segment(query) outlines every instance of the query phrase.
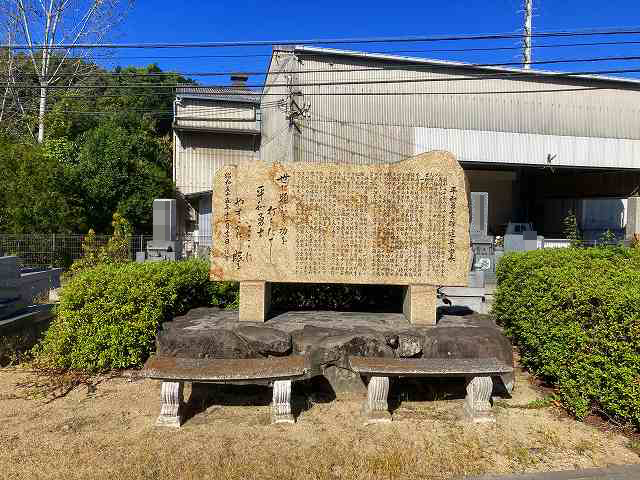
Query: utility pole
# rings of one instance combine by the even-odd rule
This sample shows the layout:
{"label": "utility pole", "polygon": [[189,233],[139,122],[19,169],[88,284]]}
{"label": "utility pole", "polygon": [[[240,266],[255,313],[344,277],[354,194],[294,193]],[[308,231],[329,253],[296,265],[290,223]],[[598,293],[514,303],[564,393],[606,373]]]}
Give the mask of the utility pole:
{"label": "utility pole", "polygon": [[523,50],[522,56],[523,58],[523,69],[530,69],[532,46],[532,15],[533,5],[532,7],[533,0],[524,0],[524,28],[522,44]]}

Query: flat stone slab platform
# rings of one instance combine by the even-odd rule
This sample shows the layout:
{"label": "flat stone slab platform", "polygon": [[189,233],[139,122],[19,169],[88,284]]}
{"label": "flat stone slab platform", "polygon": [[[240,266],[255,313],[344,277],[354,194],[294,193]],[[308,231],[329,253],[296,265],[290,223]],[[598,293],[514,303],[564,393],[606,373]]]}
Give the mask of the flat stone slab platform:
{"label": "flat stone slab platform", "polygon": [[410,325],[402,313],[382,313],[315,311],[288,312],[273,316],[266,323],[240,322],[238,312],[212,308],[197,308],[164,324],[157,337],[156,353],[160,357],[173,357],[197,359],[243,359],[305,355],[308,359],[312,375],[321,374],[328,365],[350,370],[349,357],[466,359],[493,358],[508,366],[513,366],[512,345],[488,315],[473,314],[460,316],[444,315],[435,326]]}
{"label": "flat stone slab platform", "polygon": [[148,378],[159,379],[168,381],[190,379],[195,382],[231,383],[249,381],[253,382],[261,380],[270,381],[275,379],[282,380],[292,379],[304,376],[307,370],[304,357],[299,355],[293,355],[285,357],[259,358],[253,359],[222,359],[218,360],[202,359],[193,359],[170,357],[160,357],[152,356],[146,363],[143,370],[143,375]]}
{"label": "flat stone slab platform", "polygon": [[394,359],[356,357],[349,357],[350,369],[361,374],[380,376],[460,376],[464,377],[469,376],[472,371],[474,375],[493,375],[509,373],[513,373],[513,367],[505,365],[494,358],[476,359]]}

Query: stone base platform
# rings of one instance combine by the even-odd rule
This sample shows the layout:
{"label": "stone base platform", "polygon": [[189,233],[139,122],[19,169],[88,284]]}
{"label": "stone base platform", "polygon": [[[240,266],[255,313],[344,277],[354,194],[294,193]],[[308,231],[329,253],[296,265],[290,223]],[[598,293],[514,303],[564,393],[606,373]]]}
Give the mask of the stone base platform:
{"label": "stone base platform", "polygon": [[[241,359],[296,355],[305,355],[309,360],[309,376],[324,375],[337,393],[354,392],[367,392],[361,377],[350,370],[348,358],[352,356],[394,358],[413,358],[470,359],[495,358],[507,365],[513,365],[512,346],[489,316],[476,314],[462,315],[443,315],[435,326],[411,325],[402,313],[374,313],[319,311],[288,312],[273,316],[265,323],[240,322],[238,311],[229,311],[216,308],[197,308],[165,324],[157,337],[157,356],[199,359]],[[510,392],[513,386],[513,374],[500,377],[505,391]]]}
{"label": "stone base platform", "polygon": [[476,314],[462,315],[444,315],[435,326],[411,325],[402,313],[289,312],[273,316],[267,323],[252,323],[240,320],[239,312],[210,308],[199,308],[164,324],[156,339],[156,354],[148,360],[143,370],[145,377],[162,380],[160,426],[180,426],[182,419],[182,389],[185,381],[201,383],[258,383],[273,386],[272,423],[291,423],[295,421],[291,411],[291,382],[324,377],[337,395],[350,391],[367,394],[363,409],[366,424],[391,421],[388,402],[389,387],[392,379],[400,377],[463,377],[466,386],[465,409],[468,418],[474,422],[496,421],[491,412],[490,398],[493,391],[510,393],[513,386],[513,358],[511,344],[488,316]]}

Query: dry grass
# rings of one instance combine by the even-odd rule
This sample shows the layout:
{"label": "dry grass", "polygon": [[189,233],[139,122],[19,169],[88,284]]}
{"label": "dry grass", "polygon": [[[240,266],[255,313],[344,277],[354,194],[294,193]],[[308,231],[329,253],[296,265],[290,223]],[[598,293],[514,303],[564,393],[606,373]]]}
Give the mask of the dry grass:
{"label": "dry grass", "polygon": [[[63,383],[47,390],[44,380],[20,369],[0,369],[0,477],[20,479],[48,478],[69,480],[77,478],[162,479],[401,479],[447,479],[488,472],[542,471],[640,462],[640,457],[630,449],[628,438],[612,433],[605,433],[557,414],[553,406],[531,409],[496,407],[497,423],[491,426],[471,425],[461,420],[462,404],[460,399],[430,402],[404,401],[394,413],[394,422],[389,425],[363,427],[359,415],[361,399],[340,399],[329,402],[310,402],[302,390],[294,391],[296,403],[304,407],[296,424],[291,426],[269,426],[269,390],[257,388],[234,389],[210,387],[211,397],[203,400],[197,388],[193,393],[191,416],[181,430],[162,430],[153,427],[159,407],[159,383],[150,381],[130,381],[124,378],[103,378],[79,384],[64,396],[50,400],[66,389]],[[525,405],[539,398],[527,381],[520,378],[514,398],[505,404]],[[185,394],[188,399],[192,391],[187,387]]]}

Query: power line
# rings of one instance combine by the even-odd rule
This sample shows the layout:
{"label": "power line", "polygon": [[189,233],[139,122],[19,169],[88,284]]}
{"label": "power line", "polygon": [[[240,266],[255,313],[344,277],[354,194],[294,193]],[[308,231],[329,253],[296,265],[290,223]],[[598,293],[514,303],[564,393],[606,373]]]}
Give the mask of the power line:
{"label": "power line", "polygon": [[[58,74],[57,77],[136,77],[153,77],[178,76],[185,77],[228,76],[238,74],[237,70],[231,71],[195,72],[93,72],[81,75],[72,73],[66,74]],[[272,72],[268,71],[242,71],[243,75],[266,75],[270,73],[287,74],[330,73],[365,72],[396,71],[409,66],[414,70],[432,70],[434,65],[426,65],[422,62],[409,62],[403,61],[401,67],[387,68],[383,67],[371,68],[321,69],[303,70],[285,70]],[[640,56],[613,56],[609,57],[578,58],[574,59],[554,59],[528,62],[529,65],[542,64],[581,63],[607,61],[635,61],[640,60]],[[515,66],[521,65],[523,62],[502,62],[504,63],[466,64],[460,64],[459,67],[473,67],[477,68],[492,67]],[[388,63],[396,65],[394,61]],[[0,75],[0,77],[7,77],[7,75]]]}
{"label": "power line", "polygon": [[[265,40],[218,42],[172,43],[143,43],[121,44],[60,44],[56,46],[36,44],[0,44],[0,48],[49,50],[98,48],[103,49],[133,48],[148,49],[175,48],[206,48],[266,46],[281,45],[285,46],[298,45],[331,44],[393,43],[416,42],[427,42],[506,39],[521,39],[521,33],[492,33],[488,34],[456,35],[450,36],[419,36],[397,37],[363,37],[330,39],[276,40]],[[618,35],[640,34],[640,27],[635,26],[622,29],[608,30],[538,32],[530,35],[537,38],[583,36]]]}
{"label": "power line", "polygon": [[[169,56],[147,55],[135,56],[107,55],[94,55],[88,59],[85,57],[66,57],[69,60],[113,59],[157,59],[164,60],[168,59],[177,60],[184,60],[214,58],[268,58],[272,56],[272,52],[267,54],[246,54],[224,55],[183,55]],[[363,53],[380,54],[421,53],[440,53],[473,52],[502,51],[511,50],[521,50],[522,46],[505,46],[501,47],[485,47],[445,49],[396,50],[368,51]],[[558,48],[583,46],[634,45],[640,44],[640,41],[612,41],[610,42],[592,42],[549,44],[535,45],[536,49],[543,48]],[[311,53],[307,54],[300,51],[297,55],[301,57],[316,55]]]}
{"label": "power line", "polygon": [[[595,91],[604,90],[608,87],[585,87],[583,88],[543,89],[534,90],[530,89],[490,91],[454,92],[364,92],[342,93],[317,93],[305,94],[305,96],[410,96],[422,95],[427,96],[454,96],[477,95],[499,95],[522,94],[534,94],[568,92]],[[127,109],[121,109],[113,111],[104,111],[90,112],[51,109],[47,111],[49,112],[76,114],[92,113],[116,115],[123,113],[156,113],[173,116],[173,111],[165,110],[148,110],[139,111]],[[283,105],[277,101],[265,107],[261,107],[261,110],[283,107]],[[204,121],[216,121],[215,117],[201,119]],[[37,108],[30,108],[29,111],[38,112]]]}
{"label": "power line", "polygon": [[[387,84],[419,83],[465,81],[508,78],[525,78],[536,76],[560,79],[572,79],[578,76],[629,73],[639,73],[640,69],[613,69],[609,70],[584,71],[563,73],[551,72],[536,72],[532,73],[518,71],[496,72],[477,74],[473,76],[441,78],[424,78],[344,81],[280,83],[266,83],[262,85],[245,85],[250,88],[273,87],[302,87]],[[177,84],[171,85],[163,84],[159,85],[147,84],[128,84],[126,85],[49,85],[47,89],[104,89],[108,88],[115,89],[144,88],[162,89],[169,88],[173,89],[178,87],[198,89],[215,88],[220,90],[215,92],[215,96],[232,95],[239,95],[238,89],[225,91],[218,85],[189,85]],[[19,84],[11,84],[15,88],[42,88],[38,84]],[[260,96],[269,94],[260,92],[247,90],[242,92],[242,96]],[[450,68],[464,68],[472,65],[460,65],[452,64]],[[624,81],[629,79],[606,78],[606,80],[617,81]],[[443,67],[441,65],[435,65],[431,68]],[[444,64],[445,68],[450,66]],[[275,95],[283,96],[279,93]]]}
{"label": "power line", "polygon": [[[442,96],[451,95],[478,95],[509,94],[546,93],[559,92],[594,91],[606,89],[602,87],[589,87],[585,88],[552,89],[534,90],[487,91],[471,92],[374,92],[338,93],[329,95],[382,96],[430,95],[438,95]],[[141,111],[124,109],[113,111],[82,111],[60,110],[48,110],[47,113],[57,113],[73,115],[115,115],[127,113],[143,113],[161,117],[173,118],[177,120],[181,120],[181,116],[175,117],[172,111],[166,110],[157,110]],[[204,121],[227,121],[224,119],[221,120],[214,117],[198,119]],[[277,108],[281,105],[271,105],[261,110]],[[37,109],[27,109],[30,111],[37,113]],[[328,95],[326,94],[310,94],[313,95]]]}
{"label": "power line", "polygon": [[[54,108],[50,108],[45,111],[48,113],[80,114],[93,114],[116,115],[126,113],[146,113],[171,116],[179,120],[183,119],[195,120],[187,116],[189,113],[210,112],[214,114],[237,112],[237,109],[230,109],[222,110],[218,109],[211,111],[209,107],[189,107],[189,111],[185,112],[183,116],[175,116],[173,110],[138,109],[126,109],[93,111],[73,110],[58,110]],[[268,102],[260,106],[261,110],[273,109],[284,106],[281,102]],[[228,119],[212,117],[207,118],[198,118],[197,121],[226,121]],[[37,107],[25,109],[36,114],[39,111]],[[249,122],[242,122],[245,123],[251,123]]]}

